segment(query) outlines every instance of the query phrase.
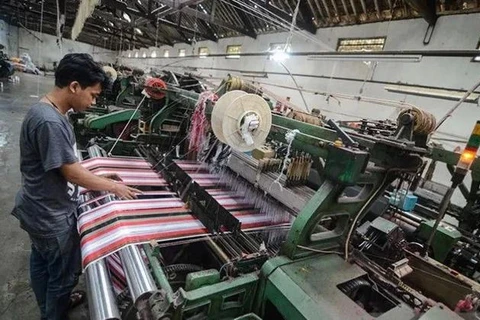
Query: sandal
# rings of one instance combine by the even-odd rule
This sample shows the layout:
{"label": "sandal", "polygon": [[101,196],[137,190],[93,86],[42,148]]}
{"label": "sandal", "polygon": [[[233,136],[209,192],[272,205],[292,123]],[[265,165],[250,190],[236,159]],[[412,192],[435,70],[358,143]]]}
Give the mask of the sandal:
{"label": "sandal", "polygon": [[69,303],[69,309],[72,309],[83,303],[85,301],[86,293],[85,291],[81,290],[76,290],[71,292]]}

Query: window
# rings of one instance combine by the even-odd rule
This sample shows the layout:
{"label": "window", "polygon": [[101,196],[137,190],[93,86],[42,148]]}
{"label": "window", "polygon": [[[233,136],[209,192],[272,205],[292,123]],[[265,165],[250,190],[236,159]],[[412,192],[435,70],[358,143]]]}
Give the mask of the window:
{"label": "window", "polygon": [[379,51],[383,51],[385,43],[386,37],[380,37],[378,38],[357,38],[339,39],[337,47],[337,52],[358,52]]}
{"label": "window", "polygon": [[[286,46],[286,44],[287,43],[271,43],[269,46],[269,52],[277,52],[282,51],[289,52],[291,51],[291,47],[290,43],[287,47]],[[286,48],[287,49],[285,51],[285,46]]]}
{"label": "window", "polygon": [[147,53],[145,52],[143,52],[142,57],[145,58],[147,57]]}
{"label": "window", "polygon": [[270,52],[273,54],[268,56],[268,60],[282,61],[288,58],[288,54],[291,50],[291,46],[290,44],[282,43],[271,43],[269,46],[268,52]]}
{"label": "window", "polygon": [[131,52],[128,52],[128,58],[131,58]]}
{"label": "window", "polygon": [[199,58],[204,58],[209,55],[209,52],[208,47],[200,47],[198,50],[198,55],[201,57]]}
{"label": "window", "polygon": [[168,49],[164,49],[163,53],[163,57],[168,58],[169,56],[169,50]]}
{"label": "window", "polygon": [[[480,55],[473,57],[472,61],[475,62],[480,62]],[[477,50],[480,50],[480,41],[477,46]]]}
{"label": "window", "polygon": [[227,54],[226,58],[236,59],[240,58],[241,49],[241,45],[229,45],[228,47],[227,45],[226,54]]}
{"label": "window", "polygon": [[137,50],[134,55],[135,58],[138,58],[139,54]]}
{"label": "window", "polygon": [[185,57],[186,55],[186,49],[179,49],[178,54],[179,57]]}
{"label": "window", "polygon": [[157,57],[157,53],[156,50],[154,50],[152,51],[150,56],[152,57],[150,58],[156,58]]}

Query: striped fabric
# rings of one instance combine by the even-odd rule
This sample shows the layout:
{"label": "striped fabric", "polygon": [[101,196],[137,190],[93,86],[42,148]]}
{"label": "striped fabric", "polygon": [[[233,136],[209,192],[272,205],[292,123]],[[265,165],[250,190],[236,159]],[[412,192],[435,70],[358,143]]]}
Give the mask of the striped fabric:
{"label": "striped fabric", "polygon": [[[170,192],[162,190],[163,191],[152,191],[150,195],[157,198],[151,198],[119,201],[119,200],[102,203],[102,196],[89,200],[89,204],[95,203],[97,206],[80,214],[78,221],[78,228],[81,238],[82,263],[84,268],[94,261],[110,256],[107,261],[111,267],[111,271],[119,273],[120,261],[111,254],[128,245],[146,243],[152,241],[164,241],[194,237],[203,235],[208,232],[201,222],[192,215],[184,203]],[[219,177],[207,173],[194,163],[188,162],[180,163],[193,179],[206,188],[215,199],[241,221],[243,230],[251,230],[272,225],[271,218],[257,212],[250,203],[229,190],[215,189],[218,184]],[[95,158],[84,166],[95,172],[103,172],[124,173],[124,177],[130,176],[130,171],[148,172],[144,167],[140,169],[144,162],[131,160],[126,163],[119,164],[118,159],[112,158]],[[121,169],[106,169],[118,164]],[[123,286],[120,280],[115,286],[119,289]],[[141,176],[138,181],[132,182],[136,185],[141,185]],[[162,187],[163,183],[156,186]],[[157,174],[151,170],[150,173]]]}

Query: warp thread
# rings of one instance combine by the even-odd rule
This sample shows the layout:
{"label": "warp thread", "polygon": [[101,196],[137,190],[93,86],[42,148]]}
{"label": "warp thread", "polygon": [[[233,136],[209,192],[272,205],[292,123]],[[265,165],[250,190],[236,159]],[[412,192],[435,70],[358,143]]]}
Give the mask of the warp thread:
{"label": "warp thread", "polygon": [[[280,204],[274,199],[268,196],[267,192],[261,190],[242,178],[238,174],[234,174],[228,169],[224,169],[220,174],[219,186],[227,186],[240,197],[248,200],[248,202],[253,204],[254,208],[262,214],[266,215],[272,224],[277,224],[290,222],[291,216],[289,212]],[[283,241],[286,236],[285,231],[274,229],[264,233],[264,239],[267,246]]]}
{"label": "warp thread", "polygon": [[283,163],[282,168],[279,175],[272,183],[269,188],[269,191],[274,184],[278,184],[280,186],[280,190],[284,191],[283,190],[283,187],[280,182],[280,180],[283,175],[283,173],[287,166],[291,151],[291,147],[297,133],[301,132],[297,129],[296,129],[288,131],[285,135],[285,139],[288,144],[286,154]]}

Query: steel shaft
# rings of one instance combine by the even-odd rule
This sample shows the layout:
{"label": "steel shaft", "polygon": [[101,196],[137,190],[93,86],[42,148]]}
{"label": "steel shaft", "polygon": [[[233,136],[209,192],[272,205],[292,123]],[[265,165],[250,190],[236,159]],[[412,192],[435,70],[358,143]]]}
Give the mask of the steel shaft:
{"label": "steel shaft", "polygon": [[142,256],[138,247],[134,245],[130,245],[119,251],[122,262],[128,285],[133,301],[137,304],[141,300],[148,297],[153,292],[157,290],[155,283],[148,269],[143,260]]}
{"label": "steel shaft", "polygon": [[86,270],[86,274],[88,293],[88,301],[90,317],[91,320],[106,320],[121,319],[119,311],[113,291],[107,268],[103,259],[89,265]]}

